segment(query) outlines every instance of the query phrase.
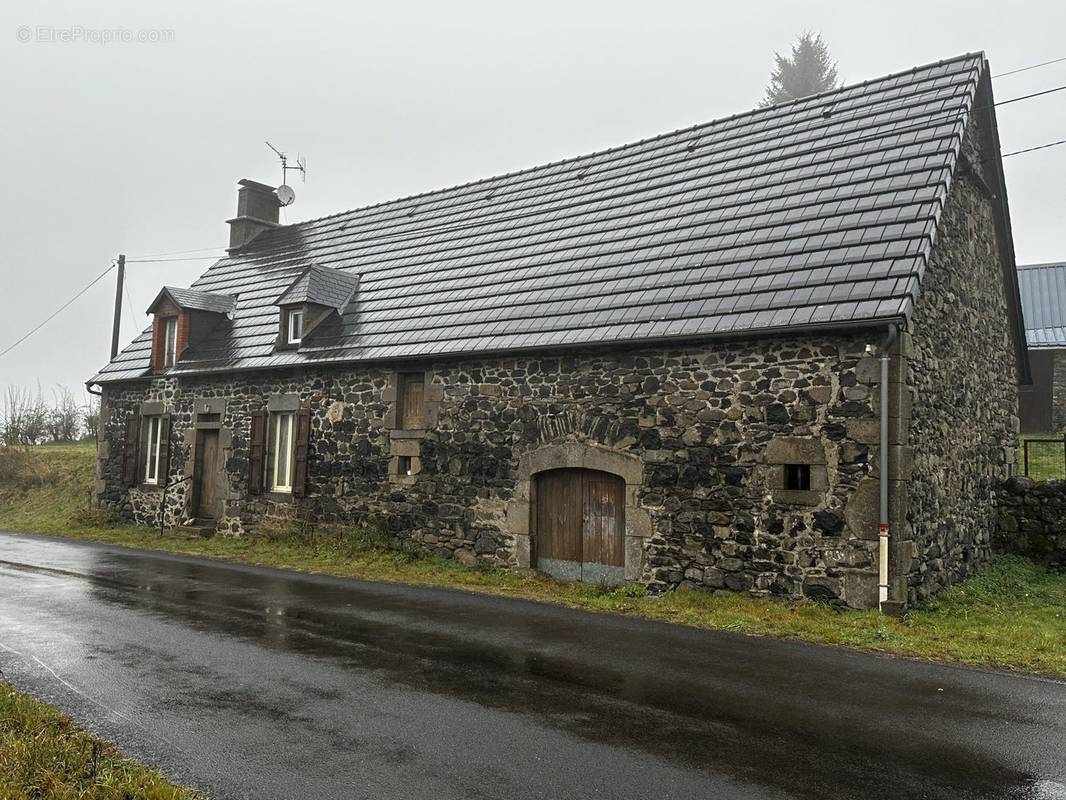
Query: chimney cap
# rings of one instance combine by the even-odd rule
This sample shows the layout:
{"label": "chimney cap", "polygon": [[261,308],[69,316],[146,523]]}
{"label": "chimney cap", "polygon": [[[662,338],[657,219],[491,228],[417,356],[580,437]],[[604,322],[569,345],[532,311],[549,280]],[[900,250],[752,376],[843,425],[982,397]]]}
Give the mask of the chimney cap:
{"label": "chimney cap", "polygon": [[238,181],[238,185],[249,189],[271,193],[275,192],[276,188],[260,182],[245,178]]}

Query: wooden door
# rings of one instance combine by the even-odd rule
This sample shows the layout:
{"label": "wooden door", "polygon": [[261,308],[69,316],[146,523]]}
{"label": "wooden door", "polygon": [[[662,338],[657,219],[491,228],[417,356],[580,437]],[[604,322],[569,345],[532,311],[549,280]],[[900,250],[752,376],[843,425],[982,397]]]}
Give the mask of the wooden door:
{"label": "wooden door", "polygon": [[218,431],[212,430],[201,431],[196,464],[197,500],[196,517],[207,519],[217,519],[220,495],[219,478],[219,442]]}
{"label": "wooden door", "polygon": [[537,478],[537,503],[538,569],[548,574],[567,580],[579,580],[581,576],[583,511],[581,473],[580,469],[559,469],[544,473]]}
{"label": "wooden door", "polygon": [[1054,431],[1053,412],[1054,362],[1055,350],[1029,349],[1029,358],[1032,384],[1019,386],[1019,413],[1022,433],[1039,433]]}
{"label": "wooden door", "polygon": [[560,469],[541,473],[536,482],[536,507],[537,565],[541,571],[564,580],[581,580],[593,582],[621,583],[624,576],[624,483],[620,477],[596,471],[580,469]]}
{"label": "wooden door", "polygon": [[597,471],[583,470],[584,523],[582,541],[582,580],[590,582],[622,583],[624,572],[624,482],[617,476]]}

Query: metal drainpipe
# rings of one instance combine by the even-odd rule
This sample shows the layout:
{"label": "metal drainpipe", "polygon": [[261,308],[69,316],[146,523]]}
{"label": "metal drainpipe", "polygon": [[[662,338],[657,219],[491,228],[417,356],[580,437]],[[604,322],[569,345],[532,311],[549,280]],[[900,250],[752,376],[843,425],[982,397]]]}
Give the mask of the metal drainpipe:
{"label": "metal drainpipe", "polygon": [[881,347],[880,364],[880,424],[879,447],[879,477],[880,501],[878,538],[879,542],[879,610],[889,599],[889,543],[890,533],[889,510],[889,386],[890,348],[897,335],[897,327],[893,324],[889,328],[884,342]]}

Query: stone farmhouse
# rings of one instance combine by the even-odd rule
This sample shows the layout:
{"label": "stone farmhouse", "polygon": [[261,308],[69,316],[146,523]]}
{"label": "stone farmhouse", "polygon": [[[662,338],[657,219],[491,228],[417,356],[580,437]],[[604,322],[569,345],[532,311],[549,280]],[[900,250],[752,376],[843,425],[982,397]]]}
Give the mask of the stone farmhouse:
{"label": "stone farmhouse", "polygon": [[1066,263],[1041,263],[1017,267],[1032,380],[1030,384],[1019,386],[1021,430],[1025,432],[1051,432],[1066,429]]}
{"label": "stone farmhouse", "polygon": [[1028,380],[1028,364],[988,63],[982,54],[969,54],[775,107],[763,108],[570,160],[295,224],[279,225],[278,199],[270,186],[242,179],[228,253],[188,288],[163,288],[149,309],[154,323],[89,381],[102,389],[104,412],[98,458],[97,503],[145,524],[192,525],[251,535],[269,517],[375,524],[438,555],[595,582],[638,582],[654,590],[729,590],[897,612],[963,577],[990,557],[996,485],[1011,473],[1019,423],[1017,385]]}

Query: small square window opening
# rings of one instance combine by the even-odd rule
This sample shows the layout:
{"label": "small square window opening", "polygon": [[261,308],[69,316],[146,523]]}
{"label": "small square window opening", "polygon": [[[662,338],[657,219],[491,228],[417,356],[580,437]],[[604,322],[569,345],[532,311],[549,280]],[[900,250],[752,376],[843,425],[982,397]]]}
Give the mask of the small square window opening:
{"label": "small square window opening", "polygon": [[807,464],[787,464],[784,466],[785,472],[785,490],[809,491],[811,487],[811,466]]}
{"label": "small square window opening", "polygon": [[398,474],[403,476],[412,474],[412,460],[410,456],[400,456],[398,460]]}

